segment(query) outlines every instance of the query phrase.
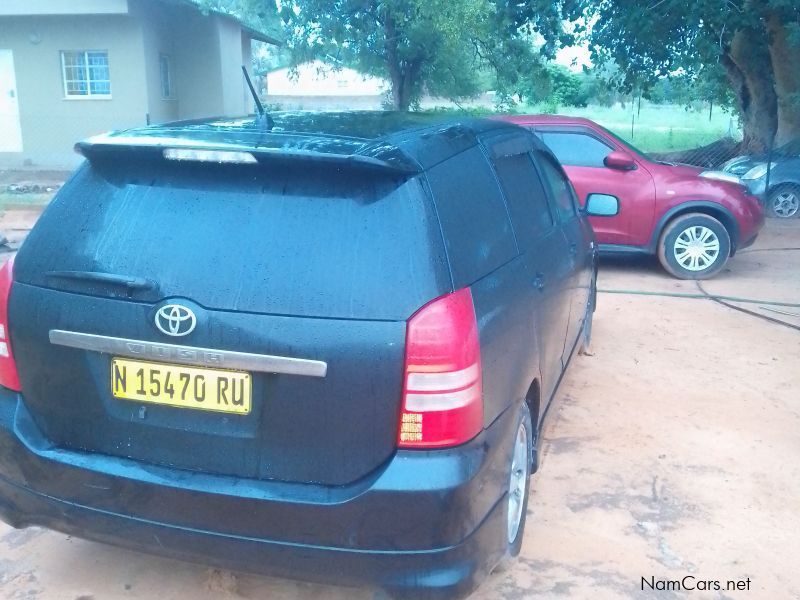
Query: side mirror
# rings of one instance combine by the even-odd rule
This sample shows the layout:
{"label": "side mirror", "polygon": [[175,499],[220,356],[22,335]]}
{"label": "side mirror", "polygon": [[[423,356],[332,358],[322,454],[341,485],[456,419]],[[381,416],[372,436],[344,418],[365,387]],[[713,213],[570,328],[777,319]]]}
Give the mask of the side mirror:
{"label": "side mirror", "polygon": [[613,169],[626,171],[636,169],[636,164],[632,157],[625,152],[617,151],[613,151],[604,158],[604,163],[606,167]]}
{"label": "side mirror", "polygon": [[591,193],[587,198],[585,210],[586,214],[590,216],[603,216],[608,217],[617,215],[619,212],[619,199],[612,195],[596,193]]}

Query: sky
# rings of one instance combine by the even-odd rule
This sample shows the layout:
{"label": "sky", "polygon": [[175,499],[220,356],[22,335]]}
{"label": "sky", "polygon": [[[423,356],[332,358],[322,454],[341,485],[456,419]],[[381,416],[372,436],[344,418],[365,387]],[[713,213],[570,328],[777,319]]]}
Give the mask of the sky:
{"label": "sky", "polygon": [[560,48],[556,53],[555,62],[566,67],[574,72],[581,72],[584,65],[591,68],[590,52],[588,46],[584,45]]}

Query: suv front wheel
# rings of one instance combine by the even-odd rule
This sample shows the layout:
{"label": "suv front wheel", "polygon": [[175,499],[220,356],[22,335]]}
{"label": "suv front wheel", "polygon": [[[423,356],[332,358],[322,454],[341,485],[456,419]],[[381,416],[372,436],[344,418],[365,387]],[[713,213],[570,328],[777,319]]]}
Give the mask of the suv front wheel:
{"label": "suv front wheel", "polygon": [[682,279],[704,279],[712,277],[723,268],[730,254],[731,244],[729,233],[721,222],[708,215],[697,213],[678,216],[666,226],[659,241],[658,256],[663,267],[674,277]]}

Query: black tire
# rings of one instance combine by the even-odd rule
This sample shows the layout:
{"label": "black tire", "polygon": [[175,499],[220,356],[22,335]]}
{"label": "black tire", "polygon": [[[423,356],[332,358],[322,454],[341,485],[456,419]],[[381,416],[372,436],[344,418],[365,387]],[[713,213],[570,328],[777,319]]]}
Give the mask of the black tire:
{"label": "black tire", "polygon": [[[720,221],[708,215],[699,213],[689,213],[675,218],[667,224],[660,238],[658,248],[658,258],[665,270],[675,277],[681,279],[706,279],[714,276],[724,267],[730,255],[731,243],[729,232]],[[707,235],[711,236],[704,243],[716,241],[718,245],[716,251],[709,249],[700,257],[693,257],[685,248],[698,241],[692,238],[698,238]],[[706,234],[706,230],[710,231],[714,235]],[[681,256],[681,262],[677,259]]]}
{"label": "black tire", "polygon": [[521,551],[526,521],[527,508],[530,494],[530,481],[533,464],[533,426],[530,411],[527,403],[523,402],[519,409],[516,424],[513,430],[513,438],[508,463],[508,470],[509,492],[506,497],[510,497],[512,467],[513,463],[515,443],[521,427],[525,426],[526,438],[526,450],[525,455],[527,460],[524,470],[524,493],[522,501],[521,518],[513,539],[509,541],[510,532],[507,526],[511,504],[509,500],[505,500],[505,517],[500,534],[506,546],[506,551],[503,557],[495,568],[493,572],[506,572],[513,564],[515,559]]}
{"label": "black tire", "polygon": [[800,185],[788,184],[776,186],[767,194],[766,211],[769,217],[785,219],[796,218],[800,217]]}
{"label": "black tire", "polygon": [[597,289],[596,285],[597,273],[595,269],[592,280],[590,294],[583,326],[581,333],[581,339],[579,349],[579,354],[587,355],[591,356],[591,344],[593,316],[596,309]]}
{"label": "black tire", "polygon": [[582,329],[580,345],[578,354],[592,356],[591,347],[591,343],[592,329],[594,310],[588,310]]}

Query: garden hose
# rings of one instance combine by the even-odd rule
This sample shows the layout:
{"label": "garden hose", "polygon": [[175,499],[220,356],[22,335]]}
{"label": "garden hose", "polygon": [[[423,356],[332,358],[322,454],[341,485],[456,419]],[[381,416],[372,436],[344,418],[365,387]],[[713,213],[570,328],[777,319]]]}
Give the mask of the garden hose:
{"label": "garden hose", "polygon": [[743,250],[739,251],[738,254],[741,254],[755,252],[778,251],[800,251],[800,247],[784,247],[780,248],[750,248]]}
{"label": "garden hose", "polygon": [[606,289],[598,288],[597,292],[611,294],[669,297],[692,299],[708,299],[727,307],[764,320],[800,331],[800,326],[743,308],[729,303],[734,302],[796,308],[800,308],[800,303],[793,303],[772,301],[732,296],[709,294],[702,286],[699,281],[695,281],[700,293],[661,292],[638,290],[614,289]]}
{"label": "garden hose", "polygon": [[[723,295],[710,294],[704,289],[699,281],[695,281],[696,285],[700,292],[700,294],[675,292],[661,292],[638,290],[612,289],[597,289],[598,293],[685,298],[690,299],[709,299],[728,308],[762,319],[766,321],[800,331],[800,326],[783,320],[764,315],[730,303],[735,302],[747,304],[754,304],[795,308],[800,308],[800,303],[793,303],[772,301]],[[743,250],[739,253],[773,251],[800,251],[800,247],[783,247],[781,248],[760,248]]]}
{"label": "garden hose", "polygon": [[[726,307],[749,315],[757,317],[766,321],[800,331],[800,326],[783,320],[758,313],[730,303],[723,299],[725,297],[708,294],[699,281],[695,281],[698,288],[707,298]],[[800,304],[783,304],[783,306],[789,306],[798,307]]]}
{"label": "garden hose", "polygon": [[757,304],[795,308],[800,308],[800,303],[793,303],[772,301],[732,296],[710,294],[703,290],[700,286],[699,282],[695,282],[702,293],[659,292],[653,291],[618,289],[598,289],[597,291],[602,293],[628,295],[660,296],[665,297],[672,297],[694,299],[719,299],[725,301],[753,304]]}

